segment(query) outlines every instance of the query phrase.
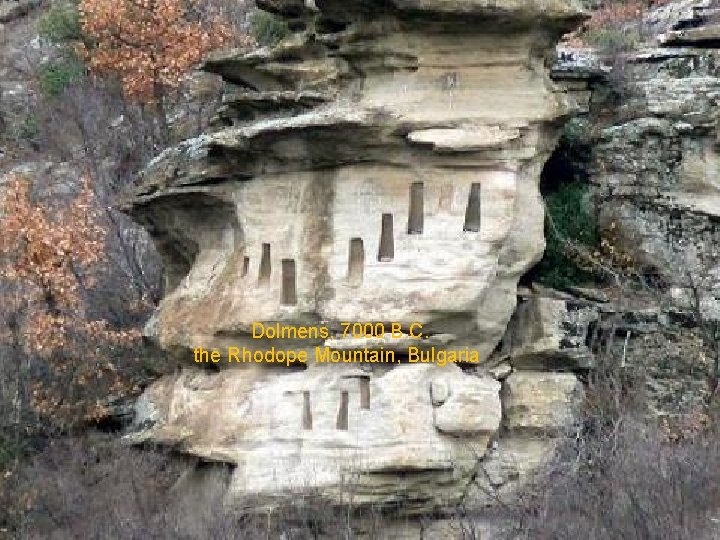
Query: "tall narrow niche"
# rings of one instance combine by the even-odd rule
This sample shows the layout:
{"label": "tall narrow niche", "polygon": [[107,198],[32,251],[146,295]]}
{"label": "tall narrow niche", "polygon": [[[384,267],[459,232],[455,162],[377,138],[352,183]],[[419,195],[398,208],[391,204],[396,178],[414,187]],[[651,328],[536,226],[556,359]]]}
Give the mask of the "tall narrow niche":
{"label": "tall narrow niche", "polygon": [[262,243],[262,252],[259,270],[258,285],[268,285],[270,280],[271,270],[270,247],[270,243]]}
{"label": "tall narrow niche", "polygon": [[424,226],[424,186],[423,182],[413,182],[410,187],[410,195],[408,221],[408,225],[407,230],[408,234],[413,235],[422,234]]}
{"label": "tall narrow niche", "polygon": [[394,256],[394,244],[393,221],[393,214],[388,213],[382,214],[381,233],[379,250],[378,255],[378,262],[389,262],[393,260]]}
{"label": "tall narrow niche", "polygon": [[303,391],[303,406],[302,421],[303,429],[308,430],[312,430],[312,415],[310,397],[310,391]]}
{"label": "tall narrow niche", "polygon": [[464,231],[479,232],[481,225],[481,183],[473,183],[470,190],[466,212],[464,227]]}
{"label": "tall narrow niche", "polygon": [[352,238],[350,241],[348,267],[348,281],[349,285],[356,287],[360,286],[363,281],[364,268],[365,258],[364,247],[362,238]]}
{"label": "tall narrow niche", "polygon": [[359,379],[360,389],[360,403],[361,409],[368,410],[370,409],[370,381],[368,377],[363,377]]}
{"label": "tall narrow niche", "polygon": [[282,294],[281,301],[282,305],[297,305],[296,282],[296,267],[294,259],[282,259],[281,267],[282,275]]}
{"label": "tall narrow niche", "polygon": [[349,397],[349,391],[341,391],[341,397],[336,424],[336,428],[339,430],[348,430],[348,419]]}

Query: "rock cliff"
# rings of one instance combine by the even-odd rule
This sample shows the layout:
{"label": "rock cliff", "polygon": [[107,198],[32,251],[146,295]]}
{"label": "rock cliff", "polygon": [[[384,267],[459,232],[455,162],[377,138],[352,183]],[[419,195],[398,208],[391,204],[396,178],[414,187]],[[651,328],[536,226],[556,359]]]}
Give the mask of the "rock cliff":
{"label": "rock cliff", "polygon": [[660,412],[675,413],[696,410],[714,392],[714,362],[717,355],[716,328],[720,317],[718,275],[720,260],[717,247],[720,239],[720,157],[718,143],[718,99],[720,95],[719,43],[715,37],[720,29],[719,2],[707,0],[675,2],[649,12],[642,23],[653,30],[649,39],[618,59],[609,84],[615,98],[598,106],[591,118],[594,128],[590,176],[602,232],[649,284],[641,318],[657,326],[654,332],[628,328],[624,338],[629,345],[628,362],[648,373],[648,390]]}
{"label": "rock cliff", "polygon": [[[601,202],[600,224],[607,229],[613,223],[620,246],[633,253],[639,265],[663,275],[674,286],[687,285],[688,277],[682,273],[700,273],[701,265],[714,266],[716,262],[699,259],[713,256],[713,239],[717,234],[714,223],[720,214],[720,189],[716,177],[718,169],[717,134],[718,117],[717,108],[720,85],[717,42],[711,38],[720,28],[717,11],[720,6],[715,2],[688,2],[672,5],[655,13],[653,19],[666,22],[666,30],[644,48],[630,53],[625,60],[623,78],[617,82],[620,104],[609,117],[598,123],[601,130],[593,150],[592,179]],[[698,259],[691,265],[688,256]]]}
{"label": "rock cliff", "polygon": [[[399,505],[416,512],[455,504],[465,496],[490,445],[494,461],[537,461],[548,450],[540,437],[561,435],[571,424],[581,385],[572,373],[515,372],[486,362],[501,340],[515,308],[519,279],[543,253],[543,206],[538,187],[539,173],[553,148],[563,120],[584,107],[582,86],[560,87],[549,78],[549,62],[557,39],[581,20],[579,5],[565,0],[393,0],[366,2],[265,0],[259,5],[286,18],[295,32],[278,45],[246,54],[231,52],[208,59],[205,69],[223,76],[228,88],[215,130],[162,153],[148,167],[129,211],[151,232],[167,266],[167,293],[147,333],[191,365],[193,348],[238,346],[259,351],[279,347],[310,351],[321,344],[337,350],[357,349],[359,341],[332,334],[327,340],[278,341],[251,338],[252,322],[327,326],[335,334],[343,322],[397,322],[407,335],[412,323],[421,323],[426,337],[417,347],[477,351],[479,363],[469,367],[406,364],[368,369],[338,364],[283,370],[259,367],[208,372],[189,368],[152,386],[139,401],[135,439],[167,443],[205,459],[235,464],[228,498],[271,497],[300,491],[342,501]],[[408,335],[395,340],[386,335],[365,346],[401,351],[407,349]],[[499,434],[510,435],[510,442],[498,443]]]}

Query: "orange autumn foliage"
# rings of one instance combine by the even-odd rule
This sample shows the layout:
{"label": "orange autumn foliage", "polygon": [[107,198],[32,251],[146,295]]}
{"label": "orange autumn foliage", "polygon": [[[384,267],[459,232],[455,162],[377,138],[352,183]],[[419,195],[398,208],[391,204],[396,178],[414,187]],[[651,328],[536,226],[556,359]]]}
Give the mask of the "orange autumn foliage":
{"label": "orange autumn foliage", "polygon": [[49,209],[43,206],[33,206],[30,201],[28,182],[16,177],[7,184],[4,201],[2,222],[3,226],[0,236],[0,253],[13,257],[13,262],[0,269],[0,275],[7,278],[22,280],[34,286],[38,291],[53,297],[53,301],[70,309],[79,309],[78,282],[72,267],[88,268],[100,260],[105,232],[97,223],[97,217],[91,205],[93,195],[86,181],[82,191],[58,221],[52,221],[49,216]]}
{"label": "orange autumn foliage", "polygon": [[143,102],[157,102],[168,89],[177,87],[184,75],[192,68],[198,65],[206,53],[235,41],[245,40],[248,44],[251,38],[233,36],[229,26],[217,18],[213,18],[208,22],[190,20],[189,12],[196,0],[81,0],[78,7],[80,13],[82,30],[91,46],[80,46],[82,56],[87,60],[91,71],[100,74],[110,74],[118,76],[128,97]]}
{"label": "orange autumn foliage", "polygon": [[103,399],[109,393],[123,395],[133,390],[133,385],[119,373],[112,356],[112,350],[129,346],[140,338],[140,331],[111,329],[105,320],[91,320],[87,314],[85,293],[93,284],[91,272],[103,259],[106,231],[100,222],[92,190],[86,178],[80,192],[63,211],[55,211],[44,204],[32,204],[28,181],[15,177],[5,185],[5,193],[0,218],[0,277],[4,284],[0,298],[5,316],[15,321],[10,330],[0,334],[0,339],[22,348],[26,354],[43,362],[46,368],[46,376],[37,378],[32,385],[32,402],[37,412],[64,426],[100,418],[105,414]]}

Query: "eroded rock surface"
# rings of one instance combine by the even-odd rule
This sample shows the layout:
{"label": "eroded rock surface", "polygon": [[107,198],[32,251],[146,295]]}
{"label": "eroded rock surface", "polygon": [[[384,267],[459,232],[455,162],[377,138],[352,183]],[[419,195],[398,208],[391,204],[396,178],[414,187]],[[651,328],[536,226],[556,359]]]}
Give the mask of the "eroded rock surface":
{"label": "eroded rock surface", "polygon": [[[167,377],[145,394],[138,406],[147,428],[133,435],[133,441],[150,440],[178,445],[182,450],[205,459],[236,464],[228,495],[239,497],[251,495],[278,496],[301,492],[339,499],[350,496],[355,503],[403,504],[408,510],[439,508],[460,498],[491,438],[499,429],[501,420],[500,383],[492,379],[467,376],[456,366],[442,368],[427,365],[399,367],[379,376],[354,368],[335,367],[283,373],[260,369],[243,371],[225,370],[213,376],[190,370],[177,377]],[[431,390],[442,386],[446,392],[441,399],[431,400]]]}
{"label": "eroded rock surface", "polygon": [[[310,10],[303,2],[272,0],[260,6],[288,17],[298,32],[275,47],[246,54],[224,53],[208,60],[206,70],[221,74],[230,87],[213,131],[161,154],[148,168],[130,211],[149,228],[166,262],[168,293],[147,331],[164,346],[191,362],[190,348],[239,346],[263,350],[279,343],[250,338],[251,323],[325,324],[335,331],[341,322],[422,323],[429,338],[418,346],[476,350],[481,362],[472,374],[456,366],[408,365],[362,370],[355,367],[309,365],[306,370],[230,369],[214,374],[192,370],[159,381],[139,401],[135,439],[168,443],[206,459],[236,464],[228,497],[275,496],[302,490],[340,501],[352,496],[356,503],[398,504],[420,512],[461,501],[481,459],[503,425],[500,383],[485,373],[485,362],[500,341],[515,307],[518,280],[540,257],[543,250],[543,207],[538,188],[539,172],[554,146],[562,119],[580,108],[584,97],[579,85],[571,92],[551,81],[546,60],[558,37],[581,20],[578,5],[564,0],[319,2]],[[578,383],[573,374],[549,376],[533,385],[515,383],[524,377],[514,373],[505,380],[518,407],[532,407],[536,393],[548,396],[532,427],[555,415],[543,411],[568,403]],[[332,334],[324,344],[340,350],[359,346]],[[323,342],[283,342],[282,347],[310,348]],[[384,337],[382,346],[398,350],[405,342]]]}
{"label": "eroded rock surface", "polygon": [[[516,281],[541,256],[543,247],[543,207],[537,188],[538,174],[555,142],[557,119],[572,112],[575,101],[550,81],[544,57],[561,31],[578,20],[572,3],[496,2],[400,3],[360,10],[362,3],[322,3],[320,15],[307,23],[307,28],[271,50],[264,49],[245,55],[226,53],[210,60],[206,66],[240,87],[225,113],[234,125],[188,142],[159,156],[148,169],[132,212],[149,227],[166,259],[170,292],[159,310],[155,333],[162,344],[192,347],[245,341],[253,321],[390,321],[431,323],[431,334],[454,334],[453,346],[474,346],[486,357],[496,345],[514,308]],[[283,298],[283,260],[287,279],[294,282],[294,298]],[[269,117],[247,122],[249,114],[231,114],[249,108],[258,114],[269,110]]]}

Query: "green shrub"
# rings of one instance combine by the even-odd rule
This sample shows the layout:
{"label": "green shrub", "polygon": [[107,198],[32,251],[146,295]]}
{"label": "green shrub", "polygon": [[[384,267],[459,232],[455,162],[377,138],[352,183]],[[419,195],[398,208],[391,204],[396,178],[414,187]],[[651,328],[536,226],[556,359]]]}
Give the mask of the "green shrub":
{"label": "green shrub", "polygon": [[66,88],[83,77],[85,73],[85,67],[78,58],[70,57],[49,62],[40,68],[39,77],[40,88],[43,94],[49,97],[56,97],[63,93]]}
{"label": "green shrub", "polygon": [[590,205],[588,185],[581,183],[571,183],[561,184],[557,189],[546,197],[547,224],[546,229],[546,248],[544,256],[537,268],[537,279],[543,284],[554,288],[561,289],[595,280],[596,276],[590,271],[582,267],[572,253],[572,245],[591,252],[596,251],[601,243],[597,224]]}
{"label": "green shrub", "polygon": [[277,44],[289,34],[289,28],[287,22],[265,11],[257,10],[251,15],[250,24],[251,33],[260,46],[272,46]]}
{"label": "green shrub", "polygon": [[23,119],[15,128],[15,134],[16,138],[32,141],[39,135],[39,127],[37,119],[33,114],[29,114],[23,118]]}
{"label": "green shrub", "polygon": [[76,3],[71,2],[54,4],[40,20],[38,24],[38,32],[40,37],[52,43],[63,43],[80,40],[82,36],[79,14]]}

